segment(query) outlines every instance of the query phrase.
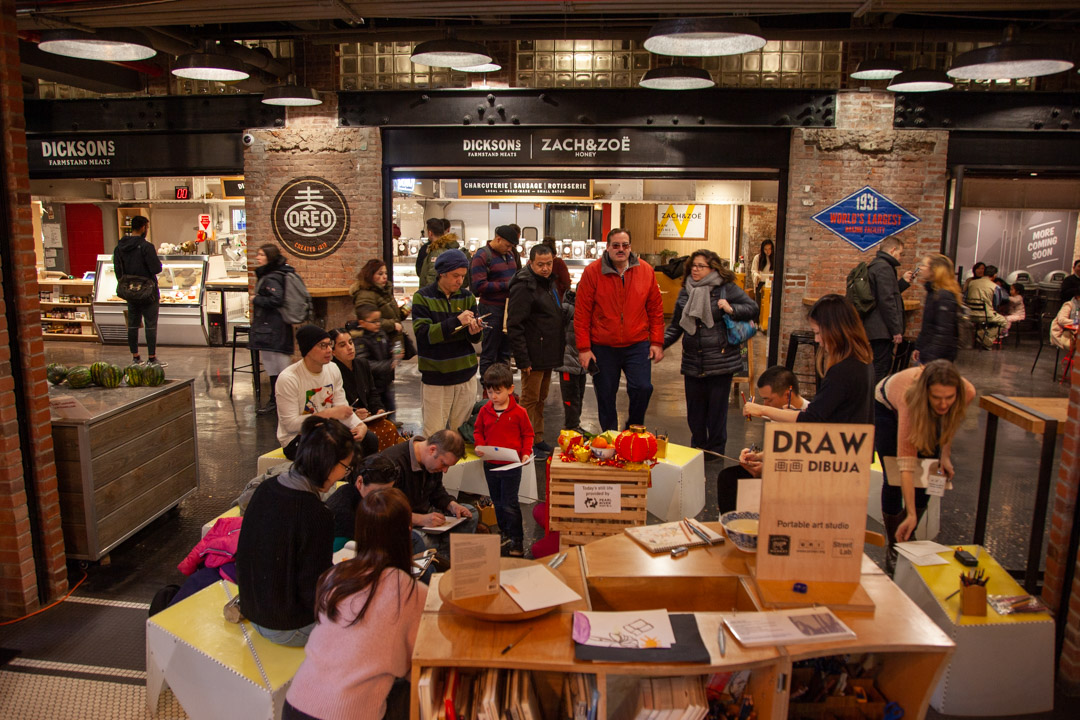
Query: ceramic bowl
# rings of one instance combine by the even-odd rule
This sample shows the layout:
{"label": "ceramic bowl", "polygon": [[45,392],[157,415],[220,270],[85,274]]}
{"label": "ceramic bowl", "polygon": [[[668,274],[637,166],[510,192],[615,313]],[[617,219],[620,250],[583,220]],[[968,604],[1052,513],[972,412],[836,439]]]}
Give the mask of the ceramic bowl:
{"label": "ceramic bowl", "polygon": [[590,450],[593,456],[594,457],[601,460],[607,460],[612,458],[615,454],[615,448],[613,447],[599,448],[590,446]]}
{"label": "ceramic bowl", "polygon": [[749,553],[756,553],[758,536],[756,529],[753,533],[732,529],[731,524],[741,520],[753,520],[756,524],[759,519],[759,513],[746,511],[735,511],[725,513],[721,516],[720,521],[727,536],[739,550]]}

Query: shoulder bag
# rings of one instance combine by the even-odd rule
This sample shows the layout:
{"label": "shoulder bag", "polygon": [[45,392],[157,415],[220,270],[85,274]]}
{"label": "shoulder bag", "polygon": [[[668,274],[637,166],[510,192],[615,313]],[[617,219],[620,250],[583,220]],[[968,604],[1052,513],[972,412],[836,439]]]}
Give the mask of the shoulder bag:
{"label": "shoulder bag", "polygon": [[157,284],[156,279],[137,275],[129,275],[124,273],[123,266],[120,262],[120,256],[119,251],[116,255],[116,266],[114,270],[118,278],[117,287],[117,294],[121,299],[134,304],[144,304],[149,302],[153,299]]}
{"label": "shoulder bag", "polygon": [[[730,345],[736,346],[740,346],[755,335],[757,332],[757,326],[755,322],[751,321],[737,321],[732,318],[729,313],[723,313],[723,318],[726,330],[727,340]],[[726,282],[725,286],[721,286],[722,297],[726,300]]]}

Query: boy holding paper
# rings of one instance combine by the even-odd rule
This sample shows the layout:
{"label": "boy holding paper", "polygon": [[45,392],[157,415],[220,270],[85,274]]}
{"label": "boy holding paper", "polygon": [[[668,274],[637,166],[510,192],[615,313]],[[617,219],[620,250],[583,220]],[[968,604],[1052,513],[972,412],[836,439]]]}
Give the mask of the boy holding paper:
{"label": "boy holding paper", "polygon": [[[478,414],[474,431],[477,457],[485,457],[484,447],[492,446],[514,450],[520,462],[516,466],[508,460],[484,461],[483,465],[490,496],[494,505],[498,524],[503,536],[503,546],[510,545],[507,554],[512,557],[524,557],[522,515],[518,498],[521,475],[521,464],[526,461],[533,446],[534,432],[525,409],[519,405],[513,394],[514,382],[512,371],[505,363],[495,363],[487,369],[482,378],[489,402],[482,406]],[[499,469],[507,465],[513,465],[508,469]]]}

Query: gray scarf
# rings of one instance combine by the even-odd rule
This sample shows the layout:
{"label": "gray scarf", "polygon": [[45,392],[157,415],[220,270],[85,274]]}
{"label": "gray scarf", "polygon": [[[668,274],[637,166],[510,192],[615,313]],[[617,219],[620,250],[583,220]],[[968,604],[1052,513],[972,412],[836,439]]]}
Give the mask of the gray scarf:
{"label": "gray scarf", "polygon": [[298,473],[292,467],[286,472],[282,473],[277,476],[277,480],[283,487],[294,490],[310,492],[319,496],[319,489],[314,486],[309,480]]}
{"label": "gray scarf", "polygon": [[710,289],[723,285],[723,280],[716,270],[712,270],[700,281],[696,282],[688,275],[683,283],[688,292],[688,298],[679,324],[687,334],[694,335],[697,331],[697,321],[701,322],[708,328],[712,328],[714,323]]}

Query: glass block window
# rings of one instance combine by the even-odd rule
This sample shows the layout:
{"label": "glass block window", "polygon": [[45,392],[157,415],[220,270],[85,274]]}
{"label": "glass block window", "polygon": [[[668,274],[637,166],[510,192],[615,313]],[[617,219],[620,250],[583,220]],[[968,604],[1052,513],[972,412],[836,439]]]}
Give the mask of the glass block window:
{"label": "glass block window", "polygon": [[485,44],[495,61],[504,67],[501,71],[490,73],[469,73],[422,65],[413,64],[410,58],[416,43],[404,42],[371,42],[367,43],[344,43],[339,46],[340,89],[348,91],[362,90],[418,89],[429,88],[466,88],[488,84],[500,86],[514,85],[510,68],[510,42],[490,42]]}

